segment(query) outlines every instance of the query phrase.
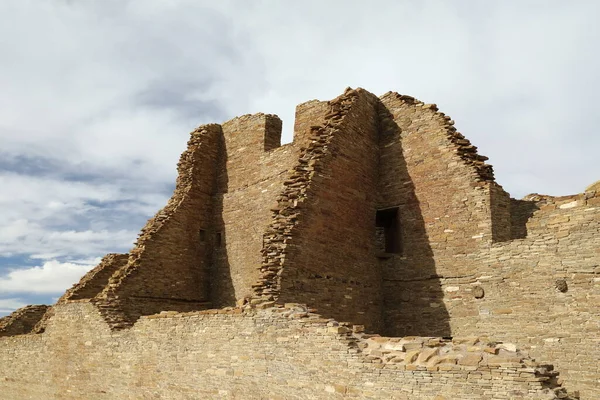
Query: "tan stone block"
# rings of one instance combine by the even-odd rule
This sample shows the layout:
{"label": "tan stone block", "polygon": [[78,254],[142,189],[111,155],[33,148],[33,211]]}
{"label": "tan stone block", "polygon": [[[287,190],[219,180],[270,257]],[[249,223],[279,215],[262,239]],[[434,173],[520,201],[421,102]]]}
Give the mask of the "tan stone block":
{"label": "tan stone block", "polygon": [[420,353],[417,358],[416,363],[423,364],[430,360],[431,358],[439,353],[439,348],[424,348]]}
{"label": "tan stone block", "polygon": [[479,365],[480,361],[482,360],[482,356],[481,354],[473,353],[468,353],[463,357],[457,360],[459,365],[470,366],[475,366]]}
{"label": "tan stone block", "polygon": [[494,347],[484,347],[483,350],[484,352],[495,355],[496,354],[498,353],[498,349]]}
{"label": "tan stone block", "polygon": [[600,206],[600,197],[596,196],[598,197],[591,198],[587,200],[587,205],[592,206]]}
{"label": "tan stone block", "polygon": [[548,219],[548,223],[549,225],[558,224],[563,224],[569,222],[570,218],[568,215],[557,215],[553,216]]}
{"label": "tan stone block", "polygon": [[335,392],[338,393],[345,394],[347,391],[347,387],[344,385],[334,384]]}
{"label": "tan stone block", "polygon": [[344,326],[339,326],[335,327],[328,327],[328,332],[333,333],[339,334],[343,334],[351,332],[352,331],[348,328]]}
{"label": "tan stone block", "polygon": [[478,337],[472,336],[474,337],[456,337],[452,339],[452,343],[455,344],[459,344],[474,345],[479,342],[479,337]]}
{"label": "tan stone block", "polygon": [[406,364],[409,364],[415,362],[421,351],[422,350],[411,350],[407,352],[405,357],[404,360]]}

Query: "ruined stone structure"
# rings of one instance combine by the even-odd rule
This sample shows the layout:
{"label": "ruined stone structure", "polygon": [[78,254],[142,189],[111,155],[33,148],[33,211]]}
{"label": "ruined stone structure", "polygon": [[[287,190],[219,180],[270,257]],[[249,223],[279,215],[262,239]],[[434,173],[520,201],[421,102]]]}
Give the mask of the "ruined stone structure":
{"label": "ruined stone structure", "polygon": [[600,184],[591,185],[583,194],[561,197],[530,195],[521,200],[512,199],[494,179],[491,165],[436,106],[391,92],[378,97],[362,89],[349,89],[333,101],[308,101],[297,108],[293,143],[280,145],[281,121],[273,114],[244,115],[220,125],[210,124],[195,129],[179,163],[176,190],[167,205],[146,224],[130,254],[109,254],[51,308],[29,307],[0,320],[0,399],[326,399],[333,398],[384,399],[600,399]]}

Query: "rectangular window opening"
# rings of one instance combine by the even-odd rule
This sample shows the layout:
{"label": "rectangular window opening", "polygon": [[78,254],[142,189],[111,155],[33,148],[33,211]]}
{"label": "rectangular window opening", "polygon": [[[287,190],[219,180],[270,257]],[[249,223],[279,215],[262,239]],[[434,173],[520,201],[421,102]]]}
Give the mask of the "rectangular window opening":
{"label": "rectangular window opening", "polygon": [[398,207],[376,210],[376,238],[379,252],[393,254],[402,254],[401,232],[399,218]]}
{"label": "rectangular window opening", "polygon": [[219,248],[222,246],[222,234],[221,232],[217,232],[216,235],[215,245],[218,249]]}
{"label": "rectangular window opening", "polygon": [[199,240],[201,243],[205,243],[206,239],[206,231],[202,229],[200,229],[199,232]]}

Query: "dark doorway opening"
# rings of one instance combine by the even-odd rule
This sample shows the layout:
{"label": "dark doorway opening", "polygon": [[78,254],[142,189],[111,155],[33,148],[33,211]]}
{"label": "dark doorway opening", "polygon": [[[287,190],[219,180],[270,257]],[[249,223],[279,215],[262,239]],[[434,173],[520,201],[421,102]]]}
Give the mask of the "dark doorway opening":
{"label": "dark doorway opening", "polygon": [[378,250],[383,253],[394,254],[402,254],[402,246],[400,225],[398,215],[398,207],[376,210],[376,227]]}

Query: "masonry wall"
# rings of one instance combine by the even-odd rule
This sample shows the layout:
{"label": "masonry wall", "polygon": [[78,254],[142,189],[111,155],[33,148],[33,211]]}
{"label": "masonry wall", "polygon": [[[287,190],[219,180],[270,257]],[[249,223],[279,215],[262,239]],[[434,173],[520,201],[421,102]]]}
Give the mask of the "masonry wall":
{"label": "masonry wall", "polygon": [[[470,255],[480,266],[476,274],[470,276],[442,279],[442,285],[446,294],[445,304],[449,307],[460,307],[465,313],[450,319],[453,335],[469,335],[478,332],[493,332],[496,338],[517,342],[539,361],[551,361],[559,369],[567,387],[580,390],[583,399],[600,398],[600,350],[599,346],[600,314],[598,307],[600,300],[600,198],[594,191],[578,195],[555,198],[547,196],[534,196],[528,207],[521,200],[520,209],[537,209],[526,223],[527,237],[507,242],[495,243],[488,249]],[[473,297],[476,290],[484,293],[483,299]]]}
{"label": "masonry wall", "polygon": [[[530,368],[514,355],[484,339],[461,348],[446,340],[418,342],[414,336],[455,336],[492,334],[495,340],[515,342],[541,361],[556,363],[569,389],[581,391],[583,400],[600,398],[600,351],[598,347],[600,284],[600,197],[597,184],[582,194],[557,198],[535,194],[515,201],[493,179],[492,169],[438,108],[391,92],[379,99],[361,89],[349,90],[330,102],[311,101],[298,106],[294,142],[280,147],[281,120],[268,114],[245,115],[222,125],[206,125],[194,132],[180,163],[176,191],[166,207],[148,222],[131,254],[109,256],[62,297],[58,305],[50,309],[23,309],[0,321],[0,349],[0,386],[11,398],[138,398],[151,394],[193,399],[198,392],[206,397],[253,398],[297,398],[331,396],[420,399],[441,395],[451,398],[535,398],[544,385],[557,385],[553,375]],[[380,252],[375,224],[376,210],[397,207],[401,246],[392,254]],[[365,326],[367,330],[410,339],[385,338],[368,341],[350,328],[311,314],[317,309],[322,316]],[[429,362],[446,351],[457,356],[449,369]],[[196,311],[209,308],[214,310],[187,315],[169,313],[139,318],[164,311]],[[267,310],[216,309],[238,303]],[[489,364],[488,354],[512,359]],[[83,300],[91,298],[96,308]]]}
{"label": "masonry wall", "polygon": [[556,384],[551,367],[537,364],[510,346],[490,342],[484,338],[473,338],[451,342],[433,338],[389,339],[352,332],[351,328],[306,312],[302,305],[254,312],[236,309],[179,314],[174,312],[141,318],[130,330],[111,331],[93,305],[84,301],[59,305],[44,334],[0,338],[0,400],[45,399],[49,400],[175,399],[339,399],[343,398],[370,399],[552,399],[564,391]]}
{"label": "masonry wall", "polygon": [[116,326],[129,325],[140,316],[171,309],[183,311],[206,308],[209,300],[209,282],[208,273],[212,258],[211,252],[213,245],[210,238],[202,239],[200,230],[211,230],[214,211],[212,201],[216,186],[216,170],[217,160],[222,149],[222,133],[220,125],[213,124],[203,126],[192,132],[187,149],[182,155],[178,167],[178,175],[175,192],[166,206],[151,219],[142,230],[135,247],[131,251],[127,265],[119,270],[111,277],[107,286],[98,296],[97,301],[104,311],[107,319]]}
{"label": "masonry wall", "polygon": [[[297,224],[291,232],[292,238],[287,246],[281,279],[280,303],[291,302],[307,303],[315,306],[325,315],[342,320],[366,325],[369,330],[378,330],[381,326],[381,294],[379,270],[374,256],[375,220],[375,201],[378,155],[377,143],[378,125],[376,110],[377,98],[366,91],[351,91],[330,102],[324,126],[317,129],[312,141],[322,145],[313,145],[297,167],[308,173],[295,175],[288,180],[290,191],[285,192],[281,202],[297,204],[298,209]],[[301,187],[307,187],[303,194]],[[310,157],[314,153],[316,160]]]}
{"label": "masonry wall", "polygon": [[[511,200],[510,196],[500,185],[495,182],[489,182],[487,189],[489,193],[490,211],[490,215],[492,226],[492,241],[496,242],[507,241],[518,237],[520,235],[515,231],[519,228],[515,228],[514,232],[512,226],[513,219],[511,216],[513,202]],[[519,224],[518,219],[514,223]]]}
{"label": "masonry wall", "polygon": [[318,126],[325,123],[325,115],[328,114],[329,106],[328,101],[311,100],[298,105],[296,108],[294,124],[294,134],[293,141],[295,146],[299,147],[306,147],[308,146],[313,135],[312,136],[311,126]]}
{"label": "masonry wall", "polygon": [[291,144],[280,146],[281,122],[277,116],[265,114],[255,114],[235,118],[223,124],[223,130],[225,141],[225,156],[224,167],[220,172],[217,194],[214,199],[218,209],[214,217],[220,219],[215,222],[216,229],[222,236],[222,244],[216,250],[217,257],[212,276],[212,296],[216,306],[234,305],[236,301],[251,297],[252,286],[259,277],[259,269],[261,262],[261,250],[263,243],[263,234],[270,220],[271,214],[270,210],[283,186],[287,171],[291,168],[297,156],[297,149]]}
{"label": "masonry wall", "polygon": [[432,335],[451,336],[449,318],[462,316],[464,310],[446,307],[440,279],[447,276],[461,276],[473,274],[479,267],[464,256],[469,253],[476,252],[492,240],[492,223],[489,186],[493,178],[490,167],[484,164],[485,157],[477,155],[475,148],[456,131],[450,118],[438,112],[435,105],[423,103],[410,97],[389,93],[382,96],[380,149],[381,153],[378,208],[398,207],[402,239],[402,252],[381,260],[385,303],[386,333],[392,335]]}
{"label": "masonry wall", "polygon": [[106,286],[111,276],[120,269],[127,265],[129,258],[129,254],[120,254],[112,253],[104,256],[98,265],[83,276],[80,281],[67,291],[58,301],[61,302],[70,300],[91,299],[100,293]]}
{"label": "masonry wall", "polygon": [[33,330],[36,324],[42,319],[48,308],[46,305],[29,305],[16,310],[16,311],[7,316],[0,318],[0,336],[8,336],[21,335],[29,333]]}
{"label": "masonry wall", "polygon": [[[600,325],[597,309],[599,290],[598,278],[600,261],[600,208],[596,191],[561,198],[533,195],[524,200],[512,199],[479,164],[471,164],[455,145],[470,147],[470,160],[486,160],[472,151],[472,145],[452,128],[454,123],[437,111],[435,106],[415,102],[408,97],[389,94],[381,98],[385,107],[381,112],[381,133],[380,208],[398,206],[403,234],[402,253],[381,259],[385,301],[385,333],[392,335],[469,335],[488,332],[501,339],[521,344],[539,359],[556,363],[569,387],[581,389],[583,398],[598,398],[600,354],[597,335]],[[563,279],[569,290],[563,294],[557,287]]]}

